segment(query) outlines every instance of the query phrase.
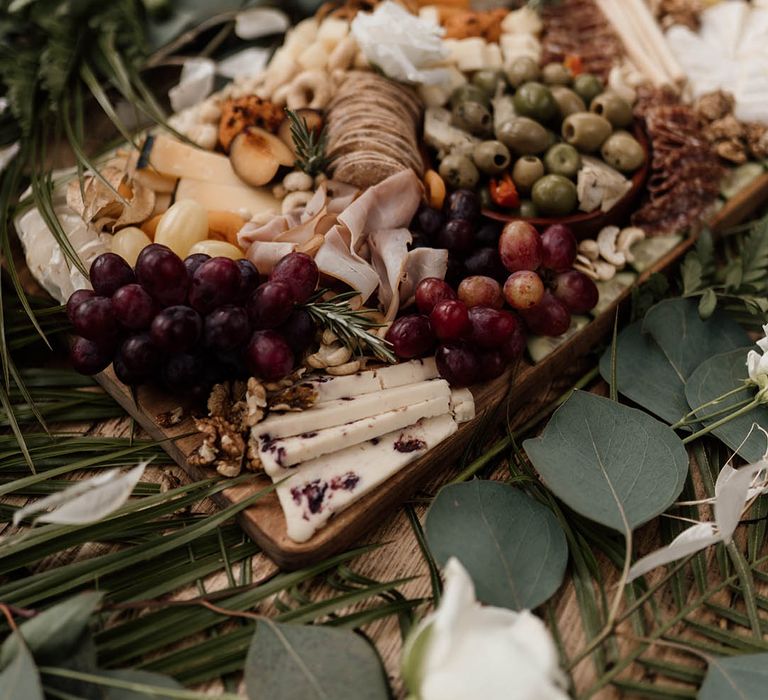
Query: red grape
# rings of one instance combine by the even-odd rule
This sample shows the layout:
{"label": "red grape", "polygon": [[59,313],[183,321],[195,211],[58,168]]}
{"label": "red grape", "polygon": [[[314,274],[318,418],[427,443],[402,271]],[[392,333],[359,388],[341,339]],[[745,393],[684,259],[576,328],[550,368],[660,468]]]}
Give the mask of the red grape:
{"label": "red grape", "polygon": [[303,309],[295,309],[284,323],[278,327],[278,331],[284,338],[293,352],[295,357],[300,358],[304,353],[314,342],[317,329],[315,322],[307,311]]}
{"label": "red grape", "polygon": [[80,289],[72,293],[67,302],[66,307],[66,313],[69,320],[73,323],[74,311],[83,302],[96,296],[94,291],[86,289]]}
{"label": "red grape", "polygon": [[186,299],[189,282],[186,268],[182,260],[166,246],[153,243],[142,250],[138,257],[135,270],[138,281],[150,294],[157,301],[164,306],[171,306],[183,303]]}
{"label": "red grape", "polygon": [[541,235],[543,254],[542,266],[555,272],[563,272],[570,269],[575,261],[578,250],[576,239],[572,231],[568,226],[561,224],[556,224],[548,227]]}
{"label": "red grape", "polygon": [[98,256],[93,262],[90,269],[89,278],[97,295],[111,297],[117,289],[137,281],[134,272],[128,263],[121,257],[114,253],[105,253]]}
{"label": "red grape", "polygon": [[496,249],[497,247],[502,228],[502,224],[498,222],[490,220],[486,220],[478,229],[475,236],[475,241],[478,246],[483,247],[490,247]]}
{"label": "red grape", "polygon": [[110,298],[96,296],[81,303],[75,308],[72,321],[74,327],[78,334],[88,339],[106,346],[118,335],[119,328],[112,310]]}
{"label": "red grape", "polygon": [[422,356],[431,351],[434,346],[435,338],[429,319],[423,315],[408,315],[395,320],[386,334],[386,339],[392,344],[395,354],[402,359],[410,359]]}
{"label": "red grape", "polygon": [[416,304],[419,310],[424,314],[430,314],[435,305],[439,302],[444,300],[457,299],[457,293],[443,280],[436,277],[423,278],[416,288],[415,295]]}
{"label": "red grape", "polygon": [[120,288],[114,293],[111,300],[112,309],[117,320],[126,328],[134,330],[140,330],[148,328],[157,311],[155,302],[146,290],[140,284],[130,284]]}
{"label": "red grape", "polygon": [[457,386],[465,386],[473,384],[479,378],[479,361],[476,353],[464,342],[441,344],[437,350],[435,356],[438,370],[441,376],[451,384]]}
{"label": "red grape", "polygon": [[474,221],[480,216],[480,204],[478,196],[473,190],[467,189],[460,189],[451,193],[448,197],[446,203],[446,211],[448,220],[460,219],[468,221]]}
{"label": "red grape", "polygon": [[114,373],[119,381],[128,386],[136,386],[141,382],[141,378],[131,372],[128,368],[121,354],[118,352],[114,358],[112,365]]}
{"label": "red grape", "polygon": [[497,248],[485,247],[478,249],[465,258],[464,263],[466,271],[469,275],[481,275],[491,277],[502,283],[507,277],[509,272],[503,265]]}
{"label": "red grape", "polygon": [[202,264],[211,259],[210,255],[203,253],[196,253],[188,256],[183,261],[186,268],[189,279],[191,279],[195,272]]}
{"label": "red grape", "polygon": [[181,353],[169,358],[162,370],[162,377],[167,387],[173,392],[185,394],[199,385],[201,377],[204,373],[205,365],[201,357],[197,354]]}
{"label": "red grape", "polygon": [[259,286],[251,295],[246,306],[251,323],[255,329],[264,329],[275,328],[285,322],[293,311],[294,305],[294,298],[292,290],[286,283],[279,281],[269,281]]}
{"label": "red grape", "polygon": [[215,257],[203,263],[194,273],[191,280],[189,292],[189,302],[194,309],[202,314],[206,314],[219,307],[236,301],[240,291],[241,277],[240,269],[235,261],[225,257]]}
{"label": "red grape", "polygon": [[415,222],[418,228],[430,237],[436,236],[444,223],[444,218],[442,212],[427,205],[422,205],[416,215]]}
{"label": "red grape", "polygon": [[283,378],[291,372],[294,362],[293,354],[288,344],[277,332],[270,330],[262,330],[254,333],[247,348],[246,357],[250,370],[256,375],[264,380],[273,381]]}
{"label": "red grape", "polygon": [[204,332],[205,342],[208,347],[218,350],[231,350],[245,345],[250,337],[250,326],[247,313],[244,308],[232,305],[226,305],[212,311],[204,320]]}
{"label": "red grape", "polygon": [[200,338],[202,329],[202,320],[199,314],[189,307],[178,305],[163,309],[153,320],[150,329],[150,336],[155,345],[162,350],[170,354],[184,353],[193,349]]}
{"label": "red grape", "polygon": [[430,314],[429,319],[435,334],[440,340],[456,340],[462,337],[469,331],[470,323],[468,309],[463,302],[456,300],[444,300],[437,303]]}
{"label": "red grape", "polygon": [[536,306],[521,312],[527,326],[534,334],[555,337],[563,334],[569,329],[571,320],[570,314],[566,306],[549,292],[545,292],[541,302]]}
{"label": "red grape", "polygon": [[584,313],[594,308],[599,301],[599,292],[593,280],[578,270],[570,270],[557,275],[554,280],[552,292],[572,313]]}
{"label": "red grape", "polygon": [[489,349],[498,349],[515,332],[519,323],[518,319],[511,312],[485,307],[475,307],[469,310],[470,332],[469,337],[472,342],[482,348]]}
{"label": "red grape", "polygon": [[457,253],[466,253],[472,249],[474,240],[474,229],[473,224],[469,221],[461,219],[454,219],[448,221],[440,230],[437,237],[436,242],[439,247],[447,249],[452,252]]}
{"label": "red grape", "polygon": [[239,259],[237,263],[241,276],[238,300],[242,301],[246,300],[259,284],[260,278],[257,268],[248,259]]}
{"label": "red grape", "polygon": [[506,361],[511,362],[517,361],[522,356],[526,349],[527,344],[525,330],[522,323],[515,316],[516,326],[513,332],[501,346],[501,351]]}
{"label": "red grape", "polygon": [[88,339],[81,337],[75,337],[71,344],[70,353],[70,359],[73,367],[77,372],[87,375],[93,375],[104,370],[112,362],[112,354],[108,350]]}
{"label": "red grape", "polygon": [[539,275],[535,272],[525,270],[521,270],[510,275],[504,285],[504,296],[508,304],[514,308],[519,310],[528,309],[533,307],[540,303],[545,291],[543,282]]}
{"label": "red grape", "polygon": [[505,226],[499,239],[499,252],[503,265],[511,272],[522,270],[536,270],[542,265],[543,251],[541,237],[533,226],[525,222],[519,221],[514,221]]}
{"label": "red grape", "polygon": [[302,303],[309,299],[316,290],[319,278],[319,271],[317,265],[312,257],[304,253],[294,252],[283,257],[275,266],[270,275],[270,281],[276,281],[286,283],[291,290],[295,302]]}
{"label": "red grape", "polygon": [[151,340],[148,334],[140,334],[129,338],[121,345],[119,355],[126,370],[134,381],[130,383],[139,383],[148,379],[159,369],[162,358],[161,353]]}
{"label": "red grape", "polygon": [[478,353],[479,367],[479,380],[486,381],[499,377],[505,371],[507,364],[502,352],[498,350],[485,350]]}
{"label": "red grape", "polygon": [[486,276],[471,276],[463,279],[458,288],[458,297],[467,307],[484,306],[499,309],[503,306],[504,300],[500,284],[493,278]]}

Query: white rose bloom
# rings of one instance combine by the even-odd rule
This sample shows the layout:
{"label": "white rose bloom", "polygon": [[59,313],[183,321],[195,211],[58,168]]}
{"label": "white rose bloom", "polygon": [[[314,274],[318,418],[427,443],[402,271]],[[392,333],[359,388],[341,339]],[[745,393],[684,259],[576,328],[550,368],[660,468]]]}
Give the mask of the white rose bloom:
{"label": "white rose bloom", "polygon": [[552,637],[543,622],[528,611],[517,612],[506,609],[482,606],[476,599],[471,578],[458,560],[452,557],[446,565],[444,595],[436,611],[423,620],[411,634],[404,647],[402,669],[403,677],[413,700],[466,700],[471,697],[486,700],[568,700],[564,689],[567,680],[558,665],[558,653]]}
{"label": "white rose bloom", "polygon": [[750,381],[759,387],[759,396],[768,392],[768,323],[762,327],[765,336],[757,341],[758,347],[762,350],[762,354],[755,351],[749,351],[747,358],[747,368]]}

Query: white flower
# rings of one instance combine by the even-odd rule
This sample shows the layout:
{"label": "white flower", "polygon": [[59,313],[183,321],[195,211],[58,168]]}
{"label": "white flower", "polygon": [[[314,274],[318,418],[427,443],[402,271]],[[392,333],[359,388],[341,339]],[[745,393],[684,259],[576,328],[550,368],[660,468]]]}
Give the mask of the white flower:
{"label": "white flower", "polygon": [[747,358],[747,368],[750,381],[758,387],[758,394],[757,398],[763,400],[768,400],[768,324],[763,326],[764,337],[758,340],[757,344],[763,353],[761,354],[754,350],[749,352]]}
{"label": "white flower", "polygon": [[528,611],[517,612],[501,608],[484,607],[476,600],[474,587],[469,575],[457,559],[451,557],[445,568],[446,583],[443,597],[436,611],[422,621],[407,640],[403,653],[402,674],[414,700],[466,700],[471,697],[486,700],[568,700],[564,689],[567,680],[559,668],[557,649],[544,623]]}
{"label": "white flower", "polygon": [[370,63],[376,65],[389,77],[404,82],[433,85],[445,82],[451,76],[448,71],[434,65],[446,59],[448,54],[441,39],[444,30],[436,24],[414,16],[397,3],[389,1],[379,4],[373,13],[359,12],[351,24],[351,32],[358,45]]}

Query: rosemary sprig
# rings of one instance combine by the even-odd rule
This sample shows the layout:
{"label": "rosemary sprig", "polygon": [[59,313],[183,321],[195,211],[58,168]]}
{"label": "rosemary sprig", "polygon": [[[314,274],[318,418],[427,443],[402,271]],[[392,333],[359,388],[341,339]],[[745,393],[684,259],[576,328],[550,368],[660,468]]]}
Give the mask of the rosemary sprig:
{"label": "rosemary sprig", "polygon": [[342,342],[361,354],[365,348],[379,359],[389,363],[397,363],[396,358],[389,342],[371,332],[371,329],[383,327],[370,317],[371,310],[363,308],[354,311],[348,302],[359,294],[354,291],[345,292],[337,295],[327,302],[321,298],[329,290],[321,289],[303,306],[315,322],[335,333]]}
{"label": "rosemary sprig", "polygon": [[296,149],[296,167],[308,174],[313,176],[323,171],[327,163],[325,151],[326,147],[326,133],[324,127],[319,131],[312,129],[305,118],[299,115],[294,110],[286,109],[287,118],[289,119],[291,136]]}

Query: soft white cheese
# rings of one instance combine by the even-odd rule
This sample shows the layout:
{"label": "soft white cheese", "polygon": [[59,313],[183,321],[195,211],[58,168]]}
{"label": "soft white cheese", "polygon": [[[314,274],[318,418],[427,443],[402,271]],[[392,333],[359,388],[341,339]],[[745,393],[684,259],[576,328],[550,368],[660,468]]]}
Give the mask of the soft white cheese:
{"label": "soft white cheese", "polygon": [[271,415],[252,429],[252,437],[256,439],[273,440],[279,438],[300,435],[370,417],[414,403],[440,397],[450,398],[450,388],[445,380],[430,380],[356,396],[348,396],[337,400],[320,403],[304,411]]}
{"label": "soft white cheese", "polygon": [[451,407],[454,418],[458,424],[470,421],[476,416],[474,398],[470,390],[466,388],[453,390],[451,393]]}
{"label": "soft white cheese", "polygon": [[391,432],[405,428],[423,418],[432,418],[449,412],[451,405],[450,397],[445,394],[435,398],[405,406],[367,418],[301,435],[272,440],[258,439],[258,455],[266,472],[272,476],[290,474],[290,468],[297,464],[371,440],[375,440]]}
{"label": "soft white cheese", "polygon": [[[448,413],[435,418],[423,419],[410,427],[387,434],[374,443],[370,441],[303,463],[295,469],[295,474],[276,487],[277,494],[285,516],[288,536],[297,543],[306,541],[333,516],[457,431],[458,425]],[[283,473],[273,478],[276,482],[285,477]]]}
{"label": "soft white cheese", "polygon": [[353,375],[334,377],[326,375],[316,379],[311,379],[304,383],[315,389],[318,403],[336,400],[346,397],[371,393],[437,378],[439,374],[433,357],[420,360],[414,360],[358,373]]}

